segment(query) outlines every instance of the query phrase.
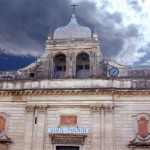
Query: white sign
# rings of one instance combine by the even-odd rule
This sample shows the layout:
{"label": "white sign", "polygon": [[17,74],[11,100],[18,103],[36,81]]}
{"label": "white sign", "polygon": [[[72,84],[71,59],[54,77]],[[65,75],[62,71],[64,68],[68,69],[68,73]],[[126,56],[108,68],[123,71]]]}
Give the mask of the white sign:
{"label": "white sign", "polygon": [[58,133],[58,134],[62,133],[71,134],[71,133],[74,134],[87,134],[88,133],[88,129],[86,128],[48,128],[48,133]]}

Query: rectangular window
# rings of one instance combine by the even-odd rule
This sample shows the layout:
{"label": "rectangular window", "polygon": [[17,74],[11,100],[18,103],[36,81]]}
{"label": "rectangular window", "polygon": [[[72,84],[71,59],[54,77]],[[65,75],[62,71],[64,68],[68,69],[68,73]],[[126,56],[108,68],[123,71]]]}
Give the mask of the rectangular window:
{"label": "rectangular window", "polygon": [[56,66],[57,71],[62,71],[63,70],[62,66]]}
{"label": "rectangular window", "polygon": [[81,70],[83,70],[83,65],[78,65],[78,69]]}
{"label": "rectangular window", "polygon": [[85,65],[85,69],[88,70],[89,69],[89,65]]}
{"label": "rectangular window", "polygon": [[66,66],[63,66],[63,70],[66,70]]}
{"label": "rectangular window", "polygon": [[66,70],[66,66],[56,66],[57,71],[60,71],[64,70],[65,71]]}

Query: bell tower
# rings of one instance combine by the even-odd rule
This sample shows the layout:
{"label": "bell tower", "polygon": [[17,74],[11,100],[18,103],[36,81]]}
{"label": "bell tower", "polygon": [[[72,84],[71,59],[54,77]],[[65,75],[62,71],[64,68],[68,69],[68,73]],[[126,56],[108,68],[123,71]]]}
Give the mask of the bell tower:
{"label": "bell tower", "polygon": [[78,6],[74,4],[70,6],[74,7],[73,8],[73,13],[71,19],[71,20],[68,25],[63,27],[57,28],[54,32],[53,37],[51,33],[48,35],[48,39],[46,42],[46,47],[45,54],[47,55],[49,62],[49,68],[49,72],[50,78],[54,79],[73,78],[90,78],[101,77],[104,75],[103,70],[101,63],[103,62],[103,59],[98,40],[98,37],[96,31],[92,33],[90,28],[83,26],[79,25],[76,18],[75,11],[75,7]]}

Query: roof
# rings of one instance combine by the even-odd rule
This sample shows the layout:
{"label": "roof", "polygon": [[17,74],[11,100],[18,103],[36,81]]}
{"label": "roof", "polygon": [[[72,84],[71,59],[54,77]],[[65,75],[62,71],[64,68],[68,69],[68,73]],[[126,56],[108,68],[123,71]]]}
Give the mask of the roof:
{"label": "roof", "polygon": [[53,39],[67,39],[82,38],[91,38],[91,32],[90,28],[82,26],[78,24],[76,19],[75,14],[73,14],[70,22],[67,26],[56,29],[54,33]]}

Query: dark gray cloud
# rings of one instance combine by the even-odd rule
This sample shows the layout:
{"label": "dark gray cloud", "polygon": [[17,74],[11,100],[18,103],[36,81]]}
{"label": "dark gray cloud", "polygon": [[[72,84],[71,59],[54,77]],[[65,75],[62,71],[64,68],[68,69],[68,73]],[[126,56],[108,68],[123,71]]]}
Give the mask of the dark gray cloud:
{"label": "dark gray cloud", "polygon": [[15,49],[23,49],[23,50],[31,52],[30,50],[34,50],[42,51],[44,48],[44,43],[47,37],[48,32],[50,27],[54,29],[60,26],[67,24],[69,16],[71,15],[71,8],[69,7],[70,3],[66,0],[12,0],[0,0],[0,47],[4,48],[7,52],[12,51],[12,47]]}
{"label": "dark gray cloud", "polygon": [[[44,45],[50,28],[54,31],[58,27],[67,25],[69,23],[72,11],[72,9],[70,6],[71,2],[68,0],[0,0],[0,46],[7,51],[5,52],[11,53],[15,55],[31,55],[36,56],[41,53],[42,53],[44,49]],[[123,17],[121,13],[117,12],[109,13],[106,8],[109,4],[108,0],[104,0],[106,1],[102,1],[99,13],[97,13],[96,3],[87,1],[80,2],[78,7],[76,11],[76,14],[79,24],[87,26],[93,29],[96,27],[99,37],[101,49],[105,56],[112,58],[116,56],[123,48],[125,44],[125,39],[127,40],[131,38],[137,38],[141,36],[138,30],[139,30],[137,25],[133,24],[127,25],[129,26],[124,26],[123,21]],[[139,9],[138,1],[133,1],[129,4],[137,10]]]}

